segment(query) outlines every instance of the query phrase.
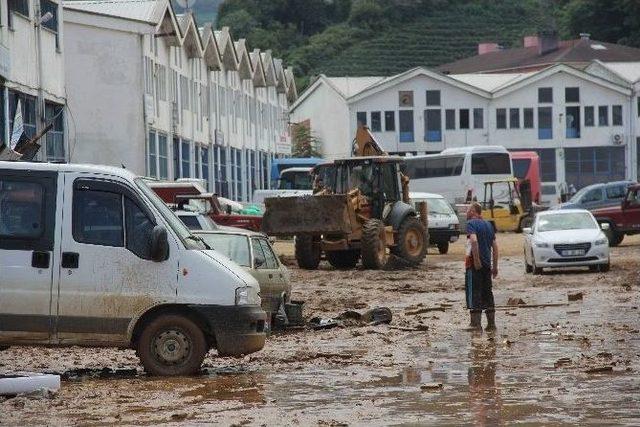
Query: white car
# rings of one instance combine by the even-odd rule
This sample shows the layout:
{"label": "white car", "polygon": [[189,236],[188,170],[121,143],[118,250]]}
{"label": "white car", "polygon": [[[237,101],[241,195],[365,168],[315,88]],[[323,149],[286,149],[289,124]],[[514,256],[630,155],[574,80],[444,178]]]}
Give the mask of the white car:
{"label": "white car", "polygon": [[410,192],[410,199],[419,215],[419,202],[427,201],[428,218],[429,244],[437,246],[440,254],[446,254],[449,248],[449,244],[455,242],[459,239],[460,231],[460,224],[459,219],[455,211],[443,196],[437,194],[418,192]]}
{"label": "white car", "polygon": [[[608,241],[594,217],[589,211],[581,209],[570,209],[566,210],[551,210],[538,213],[532,228],[523,228],[524,238],[524,253],[526,273],[541,274],[544,268],[565,267],[588,266],[591,271],[608,271],[610,267],[610,259]],[[609,224],[603,224],[602,228],[606,230]]]}

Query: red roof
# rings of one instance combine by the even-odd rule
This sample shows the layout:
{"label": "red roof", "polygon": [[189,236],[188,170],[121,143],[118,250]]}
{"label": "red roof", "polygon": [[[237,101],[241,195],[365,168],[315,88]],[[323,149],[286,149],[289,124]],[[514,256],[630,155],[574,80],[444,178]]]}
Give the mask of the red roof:
{"label": "red roof", "polygon": [[559,63],[564,63],[580,68],[586,67],[592,60],[599,60],[603,62],[631,62],[640,61],[640,49],[621,45],[596,41],[584,38],[574,40],[560,41],[557,48],[541,55],[537,46],[500,50],[463,59],[437,67],[438,70],[446,74],[460,74],[480,72],[515,72],[532,71]]}

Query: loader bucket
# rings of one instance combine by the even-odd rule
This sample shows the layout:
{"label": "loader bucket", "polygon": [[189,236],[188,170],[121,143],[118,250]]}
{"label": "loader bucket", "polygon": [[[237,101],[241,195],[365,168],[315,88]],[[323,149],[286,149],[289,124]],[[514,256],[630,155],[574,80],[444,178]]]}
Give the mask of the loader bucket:
{"label": "loader bucket", "polygon": [[265,211],[262,223],[262,232],[275,236],[339,234],[348,234],[352,232],[347,195],[308,195],[296,197],[278,197],[265,199]]}

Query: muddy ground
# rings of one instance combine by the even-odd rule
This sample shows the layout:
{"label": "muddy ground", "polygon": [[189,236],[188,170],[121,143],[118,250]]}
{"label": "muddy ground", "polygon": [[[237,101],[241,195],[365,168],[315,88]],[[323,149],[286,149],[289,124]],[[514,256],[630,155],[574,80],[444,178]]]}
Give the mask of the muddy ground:
{"label": "muddy ground", "polygon": [[[608,273],[590,273],[583,270],[560,271],[540,276],[524,275],[521,235],[506,234],[498,236],[503,255],[500,274],[494,285],[496,304],[504,307],[510,298],[520,298],[533,307],[498,309],[498,333],[473,334],[464,330],[469,318],[463,306],[462,243],[453,244],[450,255],[442,256],[431,250],[426,265],[418,269],[395,271],[336,271],[323,264],[321,271],[307,272],[291,267],[295,299],[305,300],[305,317],[331,318],[347,310],[363,311],[378,306],[388,306],[394,315],[391,325],[341,327],[328,330],[299,330],[273,335],[262,351],[239,360],[217,358],[212,351],[205,361],[206,374],[188,378],[151,378],[144,375],[133,352],[104,349],[13,348],[0,353],[0,373],[18,370],[64,373],[61,391],[53,396],[21,396],[0,400],[0,424],[107,424],[206,423],[266,425],[283,424],[321,425],[442,424],[504,424],[516,422],[550,424],[638,424],[640,420],[640,276],[639,272],[640,236],[629,238],[612,251],[612,270]],[[570,302],[567,295],[582,292],[582,299]],[[278,246],[283,253],[291,253],[287,244]]]}

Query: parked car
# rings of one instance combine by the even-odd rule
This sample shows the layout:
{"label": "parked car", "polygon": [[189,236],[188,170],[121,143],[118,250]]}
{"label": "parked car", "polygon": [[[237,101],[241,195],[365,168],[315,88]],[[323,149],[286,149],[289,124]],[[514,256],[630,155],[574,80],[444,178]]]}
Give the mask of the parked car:
{"label": "parked car", "polygon": [[429,193],[411,192],[410,198],[415,207],[416,211],[419,212],[419,202],[427,201],[428,220],[429,244],[437,247],[440,254],[446,254],[449,248],[449,244],[458,240],[460,232],[460,222],[458,217],[453,208],[442,195]]}
{"label": "parked car", "polygon": [[261,307],[258,283],[251,275],[216,251],[209,250],[202,240],[194,236],[146,183],[126,169],[91,165],[17,162],[0,162],[0,271],[2,275],[0,290],[0,345],[91,346],[135,348],[147,373],[159,375],[186,375],[199,371],[202,360],[210,348],[216,348],[220,356],[237,356],[255,352],[264,347],[266,314]]}
{"label": "parked car", "polygon": [[541,274],[544,268],[587,266],[593,271],[609,271],[610,265],[608,239],[602,231],[608,229],[608,225],[600,226],[594,217],[589,211],[582,209],[565,210],[554,210],[544,211],[537,214],[532,228],[524,228],[524,257],[526,273]]}
{"label": "parked car", "polygon": [[285,304],[290,303],[291,293],[291,285],[287,268],[280,262],[268,239],[264,234],[241,229],[234,231],[202,231],[194,232],[195,235],[200,237],[213,249],[220,252],[245,269],[258,281],[260,287],[262,306],[272,324],[276,321],[276,316],[285,310]]}
{"label": "parked car", "polygon": [[593,210],[592,212],[596,219],[601,224],[608,224],[609,229],[604,232],[608,237],[610,246],[618,246],[623,240],[625,235],[629,235],[640,234],[640,184],[636,184],[628,187],[626,196],[622,200],[619,205]]}
{"label": "parked car", "polygon": [[585,187],[578,191],[568,202],[562,203],[554,207],[556,209],[584,209],[591,210],[611,206],[619,205],[624,198],[627,192],[627,187],[636,183],[633,181],[617,181],[614,182],[595,184]]}
{"label": "parked car", "polygon": [[205,215],[201,213],[189,211],[181,210],[176,210],[175,213],[180,220],[192,231],[201,230],[209,230],[207,231],[217,230],[220,228],[212,219]]}

